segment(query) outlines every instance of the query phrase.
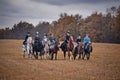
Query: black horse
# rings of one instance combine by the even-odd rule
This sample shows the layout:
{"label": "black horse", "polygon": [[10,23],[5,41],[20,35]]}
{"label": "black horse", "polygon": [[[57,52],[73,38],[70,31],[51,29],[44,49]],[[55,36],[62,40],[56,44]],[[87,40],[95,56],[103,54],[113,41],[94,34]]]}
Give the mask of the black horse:
{"label": "black horse", "polygon": [[[33,54],[36,60],[37,58],[38,60],[38,52],[40,52],[40,54],[39,54],[42,60],[42,56],[44,55],[44,47],[42,43],[43,42],[36,42],[38,43],[34,43],[33,46]],[[35,52],[37,53],[34,53]]]}
{"label": "black horse", "polygon": [[85,43],[84,46],[84,50],[83,59],[84,61],[85,55],[88,61],[90,58],[90,53],[92,52],[93,48],[92,49],[91,43]]}
{"label": "black horse", "polygon": [[77,55],[79,55],[79,58],[77,59],[81,59],[83,56],[83,45],[84,44],[80,43],[75,47],[73,54],[74,58],[75,61]]}

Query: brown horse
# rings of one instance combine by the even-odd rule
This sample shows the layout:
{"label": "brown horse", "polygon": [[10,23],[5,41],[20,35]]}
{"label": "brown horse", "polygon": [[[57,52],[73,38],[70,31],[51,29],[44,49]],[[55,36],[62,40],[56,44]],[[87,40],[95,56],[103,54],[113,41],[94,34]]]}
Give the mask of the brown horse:
{"label": "brown horse", "polygon": [[[71,60],[72,57],[71,57],[73,54],[73,50],[74,46],[73,41],[71,36],[68,42],[67,47],[67,48],[69,60]],[[70,54],[70,52],[71,52],[71,53]]]}
{"label": "brown horse", "polygon": [[75,48],[73,55],[74,56],[74,60],[75,60],[77,55],[79,55],[79,58],[77,59],[81,59],[83,56],[84,47],[83,49],[83,43],[79,43]]}
{"label": "brown horse", "polygon": [[54,53],[55,55],[55,60],[57,60],[57,54],[59,49],[58,44],[59,46],[59,40],[56,40],[54,47],[54,48],[49,49],[49,53],[52,61],[54,57]]}
{"label": "brown horse", "polygon": [[[66,52],[68,52],[68,56],[70,60],[71,58],[71,57],[73,54],[73,47],[74,49],[73,38],[71,36],[68,42],[68,43],[63,42],[61,45],[61,47],[60,47],[64,53],[64,59],[66,59]],[[68,45],[65,45],[66,44]]]}

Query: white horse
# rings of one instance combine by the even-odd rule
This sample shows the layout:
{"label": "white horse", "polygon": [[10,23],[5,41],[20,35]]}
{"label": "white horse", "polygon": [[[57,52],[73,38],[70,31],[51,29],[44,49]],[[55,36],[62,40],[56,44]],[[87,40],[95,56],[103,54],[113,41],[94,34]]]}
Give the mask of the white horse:
{"label": "white horse", "polygon": [[32,37],[28,37],[27,42],[27,47],[26,45],[28,56],[28,58],[32,58],[33,48],[33,43],[32,45],[33,41]]}
{"label": "white horse", "polygon": [[25,58],[25,54],[27,50],[27,45],[25,44],[25,40],[22,45],[23,57],[24,58]]}
{"label": "white horse", "polygon": [[46,55],[46,59],[49,59],[49,45],[48,40],[49,39],[45,38],[42,40],[42,44],[44,45],[44,50]]}

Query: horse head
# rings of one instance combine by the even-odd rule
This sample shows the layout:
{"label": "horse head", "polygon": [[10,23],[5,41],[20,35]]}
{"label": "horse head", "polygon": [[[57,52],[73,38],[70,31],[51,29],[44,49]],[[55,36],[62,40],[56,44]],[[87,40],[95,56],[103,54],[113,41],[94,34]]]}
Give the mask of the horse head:
{"label": "horse head", "polygon": [[92,52],[92,48],[91,43],[87,43],[84,48],[84,51],[87,52]]}

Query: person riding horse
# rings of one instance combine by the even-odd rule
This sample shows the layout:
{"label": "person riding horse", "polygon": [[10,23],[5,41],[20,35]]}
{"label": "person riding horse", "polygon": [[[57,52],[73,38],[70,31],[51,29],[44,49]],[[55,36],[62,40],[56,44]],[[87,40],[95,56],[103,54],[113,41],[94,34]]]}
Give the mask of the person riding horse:
{"label": "person riding horse", "polygon": [[65,42],[64,46],[65,44],[65,49],[67,49],[67,45],[70,39],[70,31],[67,31],[66,36]]}
{"label": "person riding horse", "polygon": [[50,50],[52,47],[53,49],[56,41],[56,39],[55,39],[53,34],[50,34],[49,41],[50,39]]}
{"label": "person riding horse", "polygon": [[24,44],[27,44],[27,40],[30,34],[30,32],[27,32],[27,34],[24,39]]}
{"label": "person riding horse", "polygon": [[23,54],[24,59],[25,57],[25,53],[27,50],[27,40],[30,35],[30,32],[27,32],[27,33],[22,44],[22,50],[24,53]]}
{"label": "person riding horse", "polygon": [[44,51],[46,55],[46,59],[49,59],[49,45],[47,35],[48,34],[44,33],[44,37],[43,38],[42,43],[44,47]]}
{"label": "person riding horse", "polygon": [[35,43],[40,43],[40,41],[39,32],[36,32],[36,35],[34,39],[34,43],[37,44]]}
{"label": "person riding horse", "polygon": [[91,39],[87,36],[89,35],[87,33],[84,39],[84,49],[83,60],[86,54],[86,57],[88,61],[90,57],[90,54],[92,51]]}
{"label": "person riding horse", "polygon": [[27,34],[24,39],[23,43],[23,47],[26,48],[27,44],[27,40],[30,34],[30,32],[27,32]]}
{"label": "person riding horse", "polygon": [[83,54],[83,45],[80,34],[79,34],[76,40],[76,44],[77,43],[75,47],[74,48],[74,61],[76,57],[78,54],[79,56],[78,60],[79,58],[80,60]]}
{"label": "person riding horse", "polygon": [[80,33],[79,36],[78,36],[76,41],[77,43],[77,47],[81,42],[82,41],[81,38]]}
{"label": "person riding horse", "polygon": [[31,34],[29,33],[26,43],[27,43],[27,48],[28,58],[31,58],[32,57],[33,49],[33,40]]}
{"label": "person riding horse", "polygon": [[[42,49],[43,49],[42,41],[41,41],[41,38],[39,37],[39,32],[36,32],[36,35],[34,39],[33,51],[35,51],[36,52],[36,55],[34,54],[35,58],[38,59],[38,52],[40,52],[40,56],[43,55],[44,52]],[[41,50],[42,50],[42,53]],[[35,53],[33,52],[33,53]]]}
{"label": "person riding horse", "polygon": [[66,59],[66,52],[68,52],[68,56],[71,61],[71,55],[73,55],[74,44],[73,43],[73,36],[70,35],[70,31],[67,31],[65,41],[61,44],[60,48],[61,48],[64,54],[64,59]]}
{"label": "person riding horse", "polygon": [[91,42],[91,39],[89,37],[87,33],[86,36],[84,38],[84,51],[86,47],[87,44],[88,46]]}
{"label": "person riding horse", "polygon": [[49,43],[48,42],[47,34],[45,33],[44,32],[44,36],[42,42],[42,43],[45,47],[45,44]]}

